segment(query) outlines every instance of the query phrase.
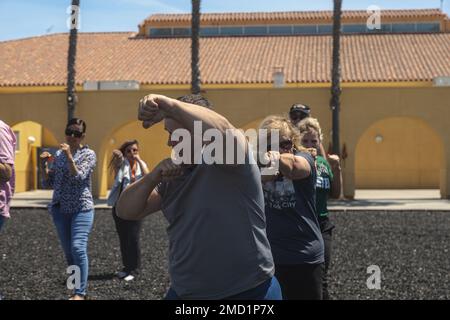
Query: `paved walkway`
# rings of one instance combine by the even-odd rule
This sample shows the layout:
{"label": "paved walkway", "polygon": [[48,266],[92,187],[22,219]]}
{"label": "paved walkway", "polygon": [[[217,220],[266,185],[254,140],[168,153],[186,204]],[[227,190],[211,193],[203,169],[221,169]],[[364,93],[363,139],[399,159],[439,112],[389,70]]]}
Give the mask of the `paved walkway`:
{"label": "paved walkway", "polygon": [[[330,200],[329,209],[333,211],[358,210],[374,210],[381,211],[390,210],[395,211],[399,210],[412,211],[450,211],[450,200],[440,199],[439,190],[356,190],[355,195],[355,200]],[[29,192],[17,193],[12,201],[12,207],[17,208],[45,208],[51,199],[52,191],[44,190],[38,190]],[[95,208],[109,208],[106,204],[106,199],[97,199],[95,202]]]}
{"label": "paved walkway", "polygon": [[439,190],[430,189],[415,189],[413,190],[355,190],[355,200],[330,200],[329,205],[330,210],[336,211],[355,210],[372,210],[383,211],[387,210],[394,211],[450,211],[450,199],[440,199],[440,194]]}
{"label": "paved walkway", "polygon": [[[30,191],[26,192],[16,193],[12,200],[11,207],[16,208],[46,208],[51,200],[52,196],[52,190],[36,190],[34,191]],[[106,199],[95,199],[95,208],[109,208],[106,203]]]}

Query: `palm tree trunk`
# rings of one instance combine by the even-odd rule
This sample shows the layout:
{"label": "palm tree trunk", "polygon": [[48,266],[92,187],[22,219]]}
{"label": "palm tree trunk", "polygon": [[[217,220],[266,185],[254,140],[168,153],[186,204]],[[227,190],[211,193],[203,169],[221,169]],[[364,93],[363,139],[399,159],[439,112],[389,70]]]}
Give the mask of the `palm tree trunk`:
{"label": "palm tree trunk", "polygon": [[334,0],[333,29],[333,42],[332,65],[332,77],[331,98],[330,105],[332,112],[332,146],[334,154],[340,155],[339,119],[340,105],[340,96],[341,92],[340,83],[340,45],[341,23],[341,16],[342,0]]}
{"label": "palm tree trunk", "polygon": [[196,94],[200,93],[201,88],[201,83],[199,61],[199,42],[200,20],[200,6],[201,0],[192,0],[192,8],[191,31],[191,74],[192,77],[191,82],[191,93]]}
{"label": "palm tree trunk", "polygon": [[72,13],[70,26],[69,45],[68,53],[67,74],[67,100],[68,116],[68,120],[73,119],[77,100],[75,89],[75,80],[76,72],[75,68],[76,56],[77,43],[78,19],[79,10],[74,8],[75,6],[79,8],[80,0],[72,0]]}

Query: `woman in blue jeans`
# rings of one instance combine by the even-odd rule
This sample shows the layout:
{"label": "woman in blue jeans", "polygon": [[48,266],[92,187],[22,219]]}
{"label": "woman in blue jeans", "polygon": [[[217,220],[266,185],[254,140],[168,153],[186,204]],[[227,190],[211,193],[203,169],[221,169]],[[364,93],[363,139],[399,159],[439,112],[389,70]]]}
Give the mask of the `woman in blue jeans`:
{"label": "woman in blue jeans", "polygon": [[79,268],[79,282],[75,281],[75,288],[74,293],[70,300],[84,300],[86,295],[88,272],[88,264],[87,247],[89,234],[92,228],[94,217],[94,208],[91,183],[91,176],[96,164],[96,153],[86,145],[81,144],[85,136],[86,124],[83,120],[75,118],[69,121],[65,129],[66,143],[61,144],[59,149],[54,156],[54,160],[50,168],[47,161],[52,155],[47,152],[43,152],[40,156],[44,174],[44,184],[54,188],[52,201],[49,205],[49,210],[52,216],[65,256],[68,266],[75,266]]}

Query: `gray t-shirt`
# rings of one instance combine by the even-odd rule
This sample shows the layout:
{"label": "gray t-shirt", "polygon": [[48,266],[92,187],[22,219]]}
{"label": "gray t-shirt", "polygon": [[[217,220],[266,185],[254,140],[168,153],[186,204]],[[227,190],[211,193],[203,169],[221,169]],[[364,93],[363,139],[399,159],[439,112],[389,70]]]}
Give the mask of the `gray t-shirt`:
{"label": "gray t-shirt", "polygon": [[186,170],[183,176],[169,182],[161,183],[157,189],[162,198],[162,210],[169,223],[167,230],[169,239],[169,271],[172,289],[183,299],[222,299],[252,289],[270,278],[274,273],[274,265],[270,247],[266,233],[266,224],[264,212],[264,202],[258,166],[247,164],[234,167],[201,164]]}

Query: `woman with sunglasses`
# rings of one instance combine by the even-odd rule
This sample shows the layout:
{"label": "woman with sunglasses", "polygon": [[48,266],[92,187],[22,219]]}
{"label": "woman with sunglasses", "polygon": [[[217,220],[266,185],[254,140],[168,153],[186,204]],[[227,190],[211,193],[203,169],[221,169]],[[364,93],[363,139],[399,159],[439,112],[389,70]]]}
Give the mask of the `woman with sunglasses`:
{"label": "woman with sunglasses", "polygon": [[[268,131],[277,130],[279,138],[278,145],[278,151],[274,150],[274,145],[270,145],[270,149],[265,155],[265,162],[271,164],[276,170],[274,174],[262,176],[267,226],[267,235],[270,243],[275,264],[275,276],[279,280],[284,300],[320,300],[322,296],[322,276],[324,257],[324,251],[323,242],[316,214],[315,203],[315,194],[316,172],[314,158],[306,149],[299,147],[299,137],[298,132],[287,118],[280,116],[270,116],[261,123],[260,128]],[[267,144],[271,142],[272,138],[270,133],[267,138]],[[272,164],[278,163],[278,168]]]}
{"label": "woman with sunglasses", "polygon": [[119,149],[113,151],[109,167],[115,176],[115,180],[108,198],[108,205],[112,206],[112,214],[114,219],[117,232],[119,236],[121,254],[122,256],[123,269],[117,273],[118,278],[130,281],[134,279],[139,273],[141,260],[140,243],[140,236],[142,221],[140,220],[131,221],[122,219],[116,215],[116,203],[122,191],[129,185],[140,179],[149,172],[146,163],[139,157],[139,145],[137,140],[131,140],[123,143]]}
{"label": "woman with sunglasses", "polygon": [[339,198],[341,190],[341,182],[342,178],[339,155],[326,155],[321,152],[321,143],[323,139],[320,125],[317,119],[309,117],[301,121],[298,125],[300,132],[301,144],[303,147],[316,149],[318,153],[316,160],[317,173],[316,196],[316,201],[317,213],[322,235],[324,241],[325,257],[325,267],[323,275],[323,300],[330,300],[328,288],[328,273],[331,257],[332,233],[335,225],[330,221],[327,206],[328,198],[330,197],[335,199]]}
{"label": "woman with sunglasses", "polygon": [[47,151],[40,155],[43,172],[44,184],[54,189],[52,201],[49,205],[49,210],[52,216],[56,229],[68,266],[77,266],[75,273],[79,270],[80,282],[75,282],[74,294],[69,300],[84,300],[86,296],[89,263],[87,252],[88,237],[92,228],[94,217],[94,206],[92,192],[91,176],[96,164],[96,153],[86,145],[82,145],[86,130],[86,124],[82,119],[74,118],[68,122],[65,130],[66,142],[61,144],[54,157],[53,165],[49,169],[47,160],[51,155]]}

